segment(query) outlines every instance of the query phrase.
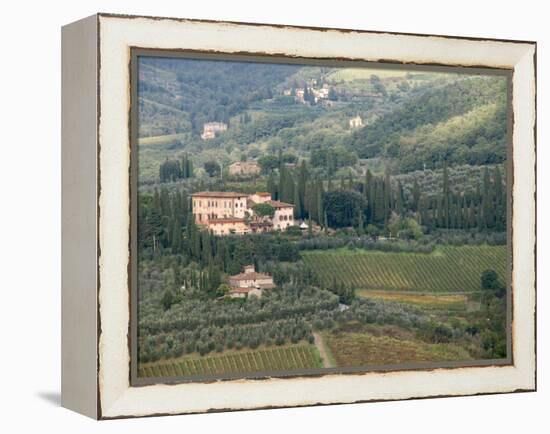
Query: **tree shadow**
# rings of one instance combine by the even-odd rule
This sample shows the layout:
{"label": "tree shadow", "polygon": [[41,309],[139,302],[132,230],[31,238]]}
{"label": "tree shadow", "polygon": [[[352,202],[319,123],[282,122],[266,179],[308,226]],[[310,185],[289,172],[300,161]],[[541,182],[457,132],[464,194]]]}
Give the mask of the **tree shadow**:
{"label": "tree shadow", "polygon": [[54,392],[39,392],[38,391],[37,396],[51,405],[57,406],[57,407],[61,406],[61,393],[57,391]]}

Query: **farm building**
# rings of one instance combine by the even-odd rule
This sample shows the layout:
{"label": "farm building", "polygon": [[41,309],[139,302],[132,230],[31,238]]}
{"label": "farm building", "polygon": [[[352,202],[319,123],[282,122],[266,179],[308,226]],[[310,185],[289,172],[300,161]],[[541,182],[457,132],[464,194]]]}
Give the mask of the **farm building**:
{"label": "farm building", "polygon": [[257,162],[253,161],[246,161],[244,162],[241,161],[233,163],[229,166],[229,174],[233,176],[245,176],[258,175],[261,170],[261,166]]}
{"label": "farm building", "polygon": [[208,122],[203,125],[203,131],[201,137],[203,140],[215,138],[218,134],[227,130],[227,124],[220,122]]}
{"label": "farm building", "polygon": [[244,298],[250,295],[254,295],[261,297],[263,290],[275,288],[276,287],[271,276],[267,274],[256,272],[254,265],[248,265],[244,267],[244,272],[230,277],[229,280],[229,284],[232,288],[227,295],[232,298]]}

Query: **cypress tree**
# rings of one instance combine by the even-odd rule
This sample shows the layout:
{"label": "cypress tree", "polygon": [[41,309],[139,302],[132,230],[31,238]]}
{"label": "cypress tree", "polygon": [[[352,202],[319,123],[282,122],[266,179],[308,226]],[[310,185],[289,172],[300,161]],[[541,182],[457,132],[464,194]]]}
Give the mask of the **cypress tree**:
{"label": "cypress tree", "polygon": [[398,181],[397,186],[395,201],[396,212],[400,215],[403,215],[404,211],[404,205],[403,207],[404,197],[403,188],[401,182],[402,181]]}
{"label": "cypress tree", "polygon": [[370,185],[372,181],[372,175],[369,169],[367,169],[365,177],[365,179],[363,187],[363,194],[366,202],[368,205],[369,197],[369,191]]}
{"label": "cypress tree", "polygon": [[303,206],[304,214],[306,216],[315,218],[314,215],[315,202],[314,197],[316,192],[314,191],[316,187],[316,182],[314,181],[306,184],[305,190],[305,194]]}
{"label": "cypress tree", "polygon": [[437,216],[438,226],[441,227],[447,227],[446,225],[444,207],[444,200],[442,196],[438,196],[437,203]]}
{"label": "cypress tree", "polygon": [[447,163],[445,160],[443,171],[443,191],[442,193],[443,197],[443,201],[442,205],[443,209],[443,223],[444,227],[448,229],[450,226],[450,201],[449,180]]}
{"label": "cypress tree", "polygon": [[456,206],[456,227],[460,229],[463,229],[463,209],[464,205],[463,200],[463,196],[458,194],[458,198]]}
{"label": "cypress tree", "polygon": [[484,227],[489,228],[494,227],[494,218],[495,214],[494,209],[494,197],[493,190],[488,169],[489,168],[485,167],[483,175],[483,194],[482,199],[484,219]]}
{"label": "cypress tree", "polygon": [[374,222],[375,221],[379,223],[384,221],[385,217],[385,203],[384,186],[381,180],[375,183],[375,188],[373,206],[374,210],[373,211]]}
{"label": "cypress tree", "polygon": [[369,193],[368,191],[369,202],[367,202],[368,212],[368,221],[372,223],[375,219],[375,201],[377,200],[376,195],[376,178],[375,178],[371,176],[368,187]]}
{"label": "cypress tree", "polygon": [[495,229],[499,231],[505,230],[506,224],[506,197],[505,197],[501,173],[498,164],[494,169],[494,175],[493,173],[494,183],[494,191],[495,213]]}
{"label": "cypress tree", "polygon": [[160,197],[159,192],[157,188],[155,188],[154,191],[153,195],[152,208],[158,212],[160,216],[161,214],[162,216],[162,211],[160,203]]}
{"label": "cypress tree", "polygon": [[178,220],[177,219],[173,219],[171,239],[171,243],[172,253],[181,253],[182,234],[181,230],[181,226]]}
{"label": "cypress tree", "polygon": [[295,185],[294,190],[293,200],[294,208],[294,217],[298,219],[298,218],[302,218],[303,213],[302,212],[302,207],[300,198],[299,189],[297,185]]}
{"label": "cypress tree", "polygon": [[269,193],[270,193],[273,200],[277,200],[277,187],[273,171],[271,171],[268,178],[267,185],[267,189]]}
{"label": "cypress tree", "polygon": [[357,225],[357,231],[359,235],[363,235],[364,233],[364,227],[363,210],[361,209],[358,210]]}
{"label": "cypress tree", "polygon": [[383,190],[384,224],[388,223],[391,213],[391,181],[390,177],[389,168],[386,166],[385,173]]}
{"label": "cypress tree", "polygon": [[160,204],[161,214],[164,216],[168,216],[171,214],[170,205],[170,200],[169,196],[168,191],[166,188],[162,188],[160,194]]}
{"label": "cypress tree", "polygon": [[187,153],[185,153],[182,157],[182,161],[181,165],[182,171],[182,178],[186,179],[190,176],[188,176],[188,172]]}
{"label": "cypress tree", "polygon": [[317,222],[322,226],[326,225],[326,213],[324,212],[323,201],[323,186],[321,181],[320,180],[317,184],[316,193],[316,202],[317,208],[316,212],[317,216]]}
{"label": "cypress tree", "polygon": [[300,203],[302,207],[300,211],[300,217],[304,219],[304,211],[306,200],[305,195],[306,197],[306,186],[308,182],[309,176],[307,166],[305,160],[302,160],[299,171],[298,176],[298,192]]}
{"label": "cypress tree", "polygon": [[414,211],[419,211],[420,195],[421,195],[419,186],[417,181],[415,177],[412,189],[412,194],[413,202],[412,206]]}
{"label": "cypress tree", "polygon": [[417,214],[419,217],[419,224],[425,225],[427,226],[431,226],[431,221],[429,217],[427,199],[425,195],[421,195],[418,200],[418,209]]}

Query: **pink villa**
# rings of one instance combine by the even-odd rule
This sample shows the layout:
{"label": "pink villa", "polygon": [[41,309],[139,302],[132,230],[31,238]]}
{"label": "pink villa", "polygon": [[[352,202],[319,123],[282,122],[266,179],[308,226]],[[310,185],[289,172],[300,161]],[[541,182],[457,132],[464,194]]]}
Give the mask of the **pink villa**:
{"label": "pink villa", "polygon": [[[272,200],[269,192],[257,192],[251,195],[234,192],[206,192],[196,193],[192,195],[192,206],[194,218],[197,224],[205,227],[216,235],[224,235],[235,234],[240,235],[252,232],[270,232],[274,230],[283,230],[295,225],[294,214],[294,208],[292,204]],[[260,216],[255,214],[253,206],[260,203],[270,204],[275,210],[273,217]]]}

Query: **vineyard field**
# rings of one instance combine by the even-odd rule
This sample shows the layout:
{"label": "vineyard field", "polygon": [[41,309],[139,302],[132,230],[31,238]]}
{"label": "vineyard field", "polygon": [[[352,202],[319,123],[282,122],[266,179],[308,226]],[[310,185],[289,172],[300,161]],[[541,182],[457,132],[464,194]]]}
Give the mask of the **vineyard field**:
{"label": "vineyard field", "polygon": [[313,369],[322,367],[320,356],[315,346],[307,344],[298,344],[247,351],[242,351],[204,356],[184,357],[170,361],[164,361],[139,365],[138,373],[140,378],[186,376],[206,376],[247,373],[267,371],[290,371],[300,369]]}
{"label": "vineyard field", "polygon": [[345,249],[302,252],[304,261],[328,287],[335,281],[357,289],[439,292],[472,292],[480,289],[480,275],[486,269],[494,269],[502,282],[506,282],[507,246],[492,246],[484,245],[474,246],[439,246],[431,254],[415,253],[401,253]]}

